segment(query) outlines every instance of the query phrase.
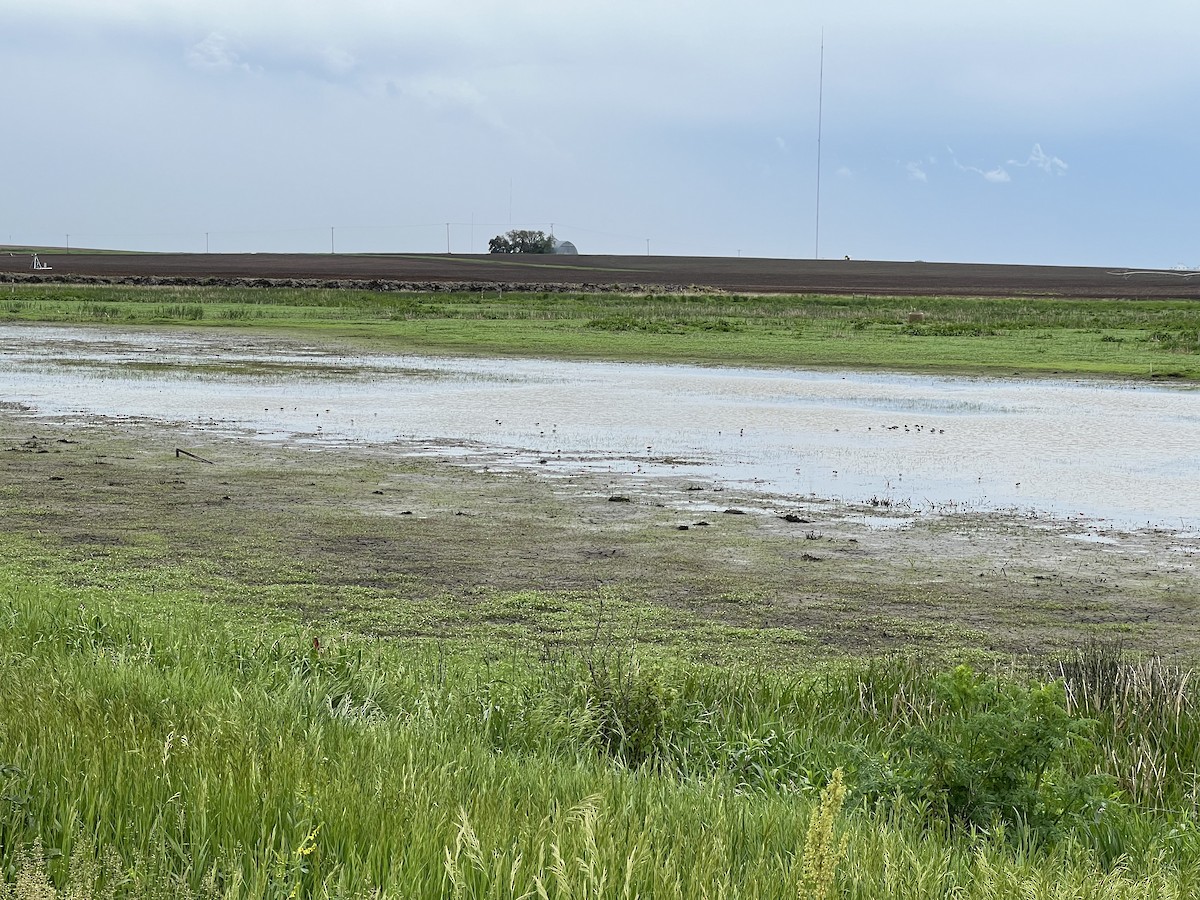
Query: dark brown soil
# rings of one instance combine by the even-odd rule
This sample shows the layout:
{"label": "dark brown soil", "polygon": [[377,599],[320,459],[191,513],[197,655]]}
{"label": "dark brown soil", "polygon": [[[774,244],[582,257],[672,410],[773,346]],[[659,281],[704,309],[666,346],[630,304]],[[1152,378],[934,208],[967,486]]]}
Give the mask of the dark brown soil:
{"label": "dark brown soil", "polygon": [[887,295],[1044,296],[1145,299],[1154,298],[1200,299],[1200,278],[1179,271],[874,261],[625,256],[392,255],[323,254],[130,254],[50,251],[40,257],[52,269],[33,272],[30,253],[0,254],[0,280],[86,281],[94,279],[147,284],[170,283],[251,286],[365,287],[380,290],[477,290],[485,288],[548,290],[712,290],[747,293],[799,293]]}

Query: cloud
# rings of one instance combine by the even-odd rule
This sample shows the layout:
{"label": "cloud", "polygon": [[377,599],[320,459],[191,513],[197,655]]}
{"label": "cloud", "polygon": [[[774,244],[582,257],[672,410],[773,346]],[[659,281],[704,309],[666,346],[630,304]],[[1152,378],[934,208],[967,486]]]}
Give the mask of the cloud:
{"label": "cloud", "polygon": [[1009,159],[1008,165],[1019,167],[1035,166],[1050,174],[1063,175],[1070,166],[1059,157],[1046,154],[1039,143],[1035,143],[1027,159],[1023,162]]}
{"label": "cloud", "polygon": [[357,61],[354,55],[342,49],[334,47],[326,47],[316,53],[318,59],[328,73],[335,76],[344,76],[350,73],[357,65]]}
{"label": "cloud", "polygon": [[[808,68],[818,50],[819,31],[784,0],[769,0],[752,14],[728,20],[718,7],[702,4],[683,18],[671,6],[631,0],[576,5],[568,18],[550,0],[463,0],[454,4],[420,3],[412,0],[174,0],[42,0],[19,11],[21,29],[13,30],[8,16],[0,33],[0,54],[33,31],[49,31],[64,20],[88,42],[153,56],[166,49],[198,71],[254,71],[280,83],[305,79],[333,83],[355,93],[414,78],[468,79],[486,86],[491,103],[503,106],[506,118],[534,126],[552,109],[555,119],[586,129],[605,119],[637,132],[644,123],[678,122],[735,128],[750,122],[772,136],[793,123],[779,111],[794,103],[793,86],[816,80]],[[723,46],[738,52],[711,53],[714,23],[719,23]],[[796,53],[793,21],[804,28],[803,52]],[[816,105],[816,91],[806,92],[805,104]]]}
{"label": "cloud", "polygon": [[[1019,205],[998,202],[1020,191],[1022,204],[1049,204],[1082,173],[1056,153],[1087,145],[1089,178],[1075,186],[1082,196],[1102,183],[1169,206],[1161,220],[1183,223],[1191,170],[1184,159],[1199,125],[1179,114],[1200,91],[1200,71],[1189,48],[1200,22],[1200,3],[1157,18],[1118,0],[1094,0],[1086,17],[1069,4],[1021,0],[998,6],[934,0],[913,3],[762,0],[734,16],[712,0],[688,6],[630,0],[572,6],[569,17],[551,0],[462,0],[451,5],[392,0],[41,0],[8,4],[0,39],[0,73],[8,84],[36,84],[41,109],[11,163],[47,185],[69,160],[70,122],[84,120],[113,172],[109,193],[80,175],[62,184],[55,204],[20,184],[4,197],[5,221],[47,222],[51,233],[82,230],[81,217],[105,220],[105,230],[143,231],[237,222],[380,221],[510,220],[508,178],[530,159],[538,159],[537,176],[517,181],[514,215],[590,223],[609,232],[655,235],[655,245],[697,250],[721,230],[763,221],[759,251],[796,252],[772,218],[781,190],[812,203],[807,184],[822,101],[831,215],[821,228],[875,228],[875,245],[858,241],[858,256],[1070,260],[1069,240],[1035,243],[999,223]],[[1135,261],[1143,236],[1086,214],[1088,202],[1065,211],[1081,220],[1070,236],[1093,262]],[[972,207],[985,194],[995,216],[967,235],[944,210]],[[1167,229],[1183,249],[1152,251],[1168,263],[1188,256],[1183,226]],[[1142,151],[1183,163],[1147,169],[1127,166]],[[113,96],[154,115],[103,115]],[[909,228],[917,196],[929,228]],[[761,162],[772,175],[762,181],[739,180]],[[735,231],[726,247],[749,247],[754,235]],[[819,94],[821,25],[825,25],[824,92]],[[945,150],[946,142],[966,147],[961,163]],[[173,177],[180,170],[204,172],[208,181]],[[160,183],[142,175],[151,166],[163,173]],[[851,159],[853,178],[834,169]],[[1152,188],[1173,178],[1181,190]],[[303,178],[316,188],[295,191]]]}
{"label": "cloud", "polygon": [[381,86],[383,91],[389,98],[414,102],[440,116],[466,116],[500,132],[512,133],[514,129],[505,116],[502,108],[493,102],[488,94],[471,79],[430,74],[423,74],[408,77],[386,79]]}
{"label": "cloud", "polygon": [[960,171],[977,175],[990,183],[996,184],[1007,183],[1011,181],[1011,177],[1003,165],[999,165],[992,169],[986,171],[978,167],[964,164],[959,161],[953,149],[948,147],[947,149],[954,167]]}
{"label": "cloud", "polygon": [[1012,176],[1006,167],[1026,168],[1031,167],[1039,168],[1049,174],[1060,175],[1064,174],[1068,168],[1068,164],[1058,157],[1045,153],[1040,144],[1036,142],[1027,158],[1023,161],[1011,159],[988,170],[961,163],[956,157],[952,148],[947,148],[954,166],[960,171],[978,175],[988,182],[998,184],[1012,182]]}
{"label": "cloud", "polygon": [[433,108],[462,107],[472,109],[478,109],[487,106],[486,97],[475,85],[466,79],[435,76],[419,76],[406,79],[394,79],[388,84],[394,92],[419,101]]}
{"label": "cloud", "polygon": [[211,32],[204,39],[189,47],[185,53],[185,58],[188,64],[195,68],[213,70],[230,70],[237,69],[250,71],[249,65],[242,61],[236,42],[221,32]]}
{"label": "cloud", "polygon": [[185,62],[194,69],[213,71],[239,71],[280,76],[299,74],[323,81],[345,83],[353,80],[359,70],[359,61],[355,55],[340,46],[315,44],[311,45],[293,44],[287,45],[252,39],[248,40],[239,32],[236,37],[224,31],[213,31],[201,40],[188,46],[184,52]]}
{"label": "cloud", "polygon": [[[354,57],[354,75],[376,79],[424,73],[447,76],[517,67],[531,69],[528,90],[557,91],[578,107],[578,95],[586,93],[592,107],[611,96],[604,113],[627,119],[631,108],[649,119],[689,116],[705,119],[755,120],[778,129],[780,108],[795,109],[797,83],[813,101],[821,23],[826,27],[831,110],[858,109],[865,118],[892,111],[898,122],[955,120],[994,128],[1009,117],[1020,123],[1069,120],[1107,124],[1125,113],[1183,106],[1198,84],[1190,42],[1200,20],[1200,7],[1173,10],[1169,25],[1121,0],[1093,0],[1082,18],[1072,3],[1048,4],[1043,0],[1009,0],[1000,11],[952,0],[919,0],[911,4],[863,0],[857,4],[763,0],[734,17],[712,0],[692,5],[682,17],[675,4],[625,0],[573,5],[568,17],[550,0],[462,0],[453,4],[420,3],[415,0],[104,0],[40,0],[36,3],[7,3],[4,31],[21,41],[21,21],[59,30],[65,26],[92,35],[139,33],[152,42],[167,36],[189,46],[209,32],[236,34],[268,61],[332,44]],[[218,69],[238,63],[200,50],[198,57]],[[1128,65],[1110,64],[1117,47]],[[712,52],[714,34],[720,34],[721,54]],[[580,121],[595,121],[584,109]]]}

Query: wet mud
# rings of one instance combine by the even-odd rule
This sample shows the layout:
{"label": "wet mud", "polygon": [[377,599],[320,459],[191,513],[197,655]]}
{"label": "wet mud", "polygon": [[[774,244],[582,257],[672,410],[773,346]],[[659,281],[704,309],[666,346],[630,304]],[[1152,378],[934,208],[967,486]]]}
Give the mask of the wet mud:
{"label": "wet mud", "polygon": [[[745,440],[786,414],[816,412],[819,443],[841,447],[846,421],[857,422],[854,440],[884,447],[904,441],[930,457],[979,411],[946,396],[914,413],[880,384],[821,374],[813,399],[802,399],[783,373],[742,373],[703,396],[702,428],[723,432],[715,446],[695,447],[687,397],[667,390],[653,442],[635,427],[612,449],[631,404],[569,406],[580,385],[563,362],[533,377],[516,361],[442,361],[354,356],[338,345],[302,345],[266,336],[236,338],[253,344],[195,350],[196,337],[183,330],[147,334],[16,326],[0,377],[0,529],[10,564],[67,584],[102,588],[128,581],[254,614],[266,612],[390,639],[570,643],[618,608],[637,638],[718,662],[733,657],[786,666],[819,657],[907,650],[1045,656],[1096,639],[1192,662],[1200,657],[1200,530],[1183,519],[1139,527],[1134,522],[974,502],[924,505],[859,489],[838,497],[829,487],[850,477],[848,466],[814,488],[786,489],[762,473],[774,450],[759,458]],[[628,388],[656,387],[685,367],[613,367]],[[1150,469],[1168,479],[1188,454],[1182,445]],[[1145,419],[1153,392],[1120,395]],[[712,411],[723,403],[748,425],[736,428]],[[746,470],[715,465],[722,447]],[[1078,407],[1082,388],[1055,385]],[[1047,417],[1039,400],[1024,423]],[[1013,411],[1002,404],[993,413],[1011,424]],[[214,368],[191,367],[199,354]],[[140,364],[158,353],[160,366]]]}
{"label": "wet mud", "polygon": [[[605,597],[620,597],[663,626],[693,629],[700,651],[721,658],[721,628],[761,634],[774,662],[786,664],[789,656],[964,648],[994,653],[1044,656],[1091,639],[1121,640],[1131,647],[1187,660],[1196,659],[1200,605],[1200,534],[1163,530],[1113,530],[992,512],[914,517],[832,500],[790,501],[711,483],[650,476],[614,480],[610,474],[545,475],[535,470],[463,466],[460,456],[407,446],[304,447],[167,423],[88,415],[48,417],[0,407],[0,463],[3,473],[0,531],[41,549],[69,578],[80,579],[80,560],[140,572],[188,573],[182,580],[216,603],[256,606],[277,596],[290,616],[383,637],[445,639],[515,621],[526,638],[553,642],[562,635],[555,598],[569,597],[578,617],[599,614]],[[488,604],[506,592],[538,592],[549,611],[498,614]]]}

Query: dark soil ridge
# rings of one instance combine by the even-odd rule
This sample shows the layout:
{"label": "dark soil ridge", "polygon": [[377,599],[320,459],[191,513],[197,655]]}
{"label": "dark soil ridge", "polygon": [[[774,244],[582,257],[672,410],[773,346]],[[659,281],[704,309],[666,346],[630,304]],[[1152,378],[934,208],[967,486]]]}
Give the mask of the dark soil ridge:
{"label": "dark soil ridge", "polygon": [[165,254],[40,251],[40,262],[53,268],[33,270],[31,252],[0,253],[0,282],[255,287],[307,287],[344,290],[408,291],[445,293],[497,290],[532,292],[706,293],[865,296],[950,296],[1200,300],[1200,272],[1114,268],[856,260],[766,259],[710,257],[470,255],[372,254]]}
{"label": "dark soil ridge", "polygon": [[331,279],[266,277],[116,276],[69,275],[32,275],[0,272],[0,283],[90,285],[108,286],[112,285],[190,287],[316,289],[409,293],[476,293],[481,292],[564,293],[694,294],[724,294],[722,289],[695,285],[622,283],[507,282],[485,281],[408,281],[384,279]]}

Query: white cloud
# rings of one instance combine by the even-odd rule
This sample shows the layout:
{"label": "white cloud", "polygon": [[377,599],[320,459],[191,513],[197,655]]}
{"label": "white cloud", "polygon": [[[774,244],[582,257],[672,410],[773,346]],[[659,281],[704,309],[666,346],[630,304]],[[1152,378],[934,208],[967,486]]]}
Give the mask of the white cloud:
{"label": "white cloud", "polygon": [[1068,164],[1058,157],[1045,153],[1040,144],[1035,144],[1025,161],[1013,159],[986,170],[976,166],[963,164],[957,158],[952,148],[947,148],[954,166],[960,171],[977,175],[990,183],[999,184],[1012,182],[1012,176],[1007,167],[1027,168],[1036,167],[1050,174],[1063,175],[1068,168]]}
{"label": "white cloud", "polygon": [[[916,123],[948,117],[971,124],[1077,122],[1106,125],[1125,112],[1145,112],[1145,100],[1193,94],[1198,80],[1189,41],[1200,23],[1200,9],[1173,12],[1170,30],[1118,0],[1091,0],[1085,17],[1076,8],[1082,0],[1047,6],[1043,0],[1010,0],[1002,9],[945,0],[915,0],[910,4],[862,0],[856,4],[759,0],[733,18],[716,0],[698,0],[681,18],[676,4],[623,0],[574,5],[567,17],[552,0],[461,0],[453,4],[397,0],[40,0],[36,3],[11,3],[4,29],[18,34],[23,20],[67,25],[92,36],[136,34],[148,44],[168,41],[189,50],[189,62],[202,69],[246,66],[287,76],[295,71],[354,87],[418,75],[467,76],[487,85],[495,103],[514,95],[510,119],[521,119],[522,97],[538,92],[560,102],[555,114],[585,124],[607,117],[637,127],[641,121],[686,120],[737,127],[750,122],[772,135],[791,124],[782,109],[807,122],[814,111],[821,23],[825,25],[827,113],[862,116],[851,124],[866,131],[890,122]],[[232,56],[203,45],[208,34],[237,35],[245,48]],[[1114,46],[1122,47],[1120,68],[1108,64]]]}
{"label": "white cloud", "polygon": [[410,100],[417,103],[441,117],[464,115],[497,131],[510,133],[514,130],[506,119],[500,106],[492,102],[490,97],[471,79],[459,77],[449,77],[437,74],[420,74],[414,76],[388,79],[379,86],[388,97]]}
{"label": "white cloud", "polygon": [[948,147],[947,149],[954,167],[960,171],[977,175],[990,183],[998,184],[1011,182],[1011,176],[1003,166],[999,165],[992,169],[986,171],[976,166],[966,165],[959,161],[953,149]]}
{"label": "white cloud", "polygon": [[202,40],[188,48],[184,56],[189,65],[199,69],[222,70],[239,69],[249,71],[250,67],[241,60],[237,43],[222,32],[211,32]]}
{"label": "white cloud", "polygon": [[327,47],[317,52],[317,56],[327,71],[334,76],[344,76],[350,73],[357,65],[357,60],[352,54],[342,49],[334,47]]}
{"label": "white cloud", "polygon": [[920,162],[910,162],[905,166],[910,180],[926,183],[928,180],[928,176]]}
{"label": "white cloud", "polygon": [[249,42],[240,35],[235,36],[223,31],[213,31],[201,40],[187,47],[184,53],[185,62],[194,69],[217,71],[238,71],[274,74],[301,73],[320,80],[331,81],[343,81],[355,73],[359,62],[352,53],[340,47],[329,45],[277,45],[261,40]]}
{"label": "white cloud", "polygon": [[451,78],[429,75],[389,82],[396,92],[435,108],[457,107],[480,108],[486,104],[486,99],[482,92],[471,82],[461,78]]}
{"label": "white cloud", "polygon": [[1063,175],[1070,166],[1059,157],[1046,154],[1039,143],[1035,143],[1027,159],[1023,162],[1009,159],[1008,164],[1013,166],[1022,167],[1035,166],[1050,174]]}

